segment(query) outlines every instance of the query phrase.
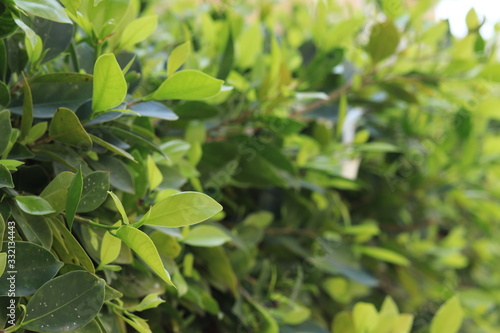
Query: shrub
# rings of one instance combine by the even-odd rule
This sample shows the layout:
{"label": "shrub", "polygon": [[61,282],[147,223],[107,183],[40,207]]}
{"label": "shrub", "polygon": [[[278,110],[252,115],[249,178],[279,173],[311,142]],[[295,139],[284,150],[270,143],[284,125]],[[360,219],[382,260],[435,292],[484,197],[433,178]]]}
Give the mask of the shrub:
{"label": "shrub", "polygon": [[365,9],[348,11],[336,1],[290,2],[279,6],[272,1],[203,3],[195,1],[83,0],[7,0],[0,4],[0,192],[0,233],[4,239],[0,261],[1,324],[6,331],[83,332],[421,332],[493,331],[498,328],[496,283],[498,251],[494,237],[498,213],[495,163],[498,154],[495,113],[500,67],[495,60],[496,45],[481,38],[479,20],[472,9],[467,16],[469,34],[461,39],[450,34],[447,23],[423,19],[434,1],[420,1],[413,5],[395,1],[369,2]]}

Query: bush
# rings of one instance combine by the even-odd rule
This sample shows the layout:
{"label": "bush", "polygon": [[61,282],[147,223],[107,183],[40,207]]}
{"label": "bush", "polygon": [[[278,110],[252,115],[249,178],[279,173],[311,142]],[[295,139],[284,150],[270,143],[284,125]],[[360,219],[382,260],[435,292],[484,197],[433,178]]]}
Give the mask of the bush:
{"label": "bush", "polygon": [[361,12],[331,0],[309,4],[299,1],[218,2],[131,0],[5,0],[0,5],[0,234],[4,240],[0,260],[0,325],[8,332],[370,332],[490,332],[499,330],[498,247],[494,238],[499,211],[496,200],[498,146],[496,108],[500,102],[495,96],[500,80],[500,66],[496,61],[496,45],[481,38],[479,19],[472,9],[467,16],[469,34],[461,39],[450,34],[448,24],[424,19],[435,1],[420,1],[412,5],[397,1],[369,2]]}

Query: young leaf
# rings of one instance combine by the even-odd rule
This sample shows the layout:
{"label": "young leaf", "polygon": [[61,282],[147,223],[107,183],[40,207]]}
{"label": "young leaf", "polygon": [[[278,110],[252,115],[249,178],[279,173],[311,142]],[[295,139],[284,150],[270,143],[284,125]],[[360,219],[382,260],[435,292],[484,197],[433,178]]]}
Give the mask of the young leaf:
{"label": "young leaf", "polygon": [[52,207],[47,201],[40,197],[36,196],[16,196],[15,199],[20,209],[26,213],[32,215],[46,215],[51,214],[56,212]]}
{"label": "young leaf", "polygon": [[159,100],[175,99],[188,100],[196,100],[208,98],[217,95],[221,90],[224,81],[216,79],[202,72],[194,70],[184,70],[173,74],[164,81],[160,86],[152,95],[152,99]]}
{"label": "young leaf", "polygon": [[55,113],[49,128],[49,136],[56,141],[85,150],[91,149],[92,144],[92,140],[81,124],[76,114],[72,111],[66,108],[59,108]]}
{"label": "young leaf", "polygon": [[149,154],[147,160],[148,178],[149,188],[152,190],[159,186],[163,180],[163,176],[162,174],[156,165],[153,159]]}
{"label": "young leaf", "polygon": [[383,248],[374,247],[368,246],[358,246],[354,248],[361,253],[376,259],[403,266],[407,266],[411,263],[409,260],[400,254],[390,250]]}
{"label": "young leaf", "polygon": [[72,271],[56,278],[43,285],[33,296],[29,301],[26,307],[26,316],[22,325],[27,329],[40,332],[66,332],[82,327],[91,321],[99,312],[104,302],[104,295],[105,281],[88,272],[82,271]]}
{"label": "young leaf", "polygon": [[132,47],[137,43],[142,41],[148,37],[153,33],[157,26],[158,16],[156,15],[151,15],[138,18],[127,24],[122,34],[120,43],[120,47],[124,49],[128,49]]}
{"label": "young leaf", "polygon": [[169,77],[173,74],[184,64],[191,52],[191,45],[190,41],[186,41],[186,42],[178,46],[173,50],[168,59],[167,68],[167,76]]}
{"label": "young leaf", "polygon": [[160,297],[158,293],[152,293],[143,298],[139,304],[127,308],[127,311],[135,312],[136,311],[143,311],[149,309],[155,308],[162,303],[166,302]]}
{"label": "young leaf", "polygon": [[173,286],[173,284],[168,273],[164,267],[157,250],[151,239],[143,232],[129,225],[124,225],[117,230],[116,235],[119,238],[133,250],[152,270],[168,284]]}
{"label": "young leaf", "polygon": [[366,48],[368,52],[372,58],[373,63],[377,63],[393,54],[396,50],[399,44],[400,39],[400,35],[398,30],[394,24],[390,20],[385,22],[379,23],[373,26],[370,36],[369,42]]}
{"label": "young leaf", "polygon": [[127,93],[127,84],[121,69],[116,59],[114,54],[106,54],[99,57],[96,62],[94,68],[94,81],[93,90],[92,111],[97,112],[104,111],[116,107],[122,103]]}
{"label": "young leaf", "polygon": [[221,230],[216,227],[209,225],[201,225],[194,228],[189,231],[189,232],[182,240],[183,243],[193,246],[208,247],[220,246],[232,239],[229,236]]}
{"label": "young leaf", "polygon": [[430,328],[430,333],[456,333],[460,329],[464,315],[464,312],[462,308],[459,300],[457,296],[453,296],[444,304],[440,308],[437,312],[431,323]]}
{"label": "young leaf", "polygon": [[149,212],[139,223],[150,225],[173,227],[187,226],[201,222],[211,217],[222,210],[222,206],[210,197],[202,193],[194,192],[184,192],[172,195],[154,205]]}
{"label": "young leaf", "polygon": [[120,200],[113,192],[109,191],[108,192],[109,196],[110,195],[114,202],[116,207],[117,207],[118,211],[120,214],[124,223],[125,224],[129,224],[129,220],[124,207]]}
{"label": "young leaf", "polygon": [[[112,262],[119,256],[121,248],[121,240],[113,235],[109,232],[106,232],[103,237],[101,245],[100,254],[100,258],[101,262],[100,265],[104,265],[108,264]],[[120,226],[122,223],[119,221],[112,225],[115,226]]]}

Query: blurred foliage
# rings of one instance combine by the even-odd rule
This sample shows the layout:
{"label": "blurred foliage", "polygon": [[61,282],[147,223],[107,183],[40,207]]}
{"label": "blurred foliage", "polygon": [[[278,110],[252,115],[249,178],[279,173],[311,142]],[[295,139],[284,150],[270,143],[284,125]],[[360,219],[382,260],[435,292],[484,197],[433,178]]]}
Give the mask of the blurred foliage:
{"label": "blurred foliage", "polygon": [[[470,32],[464,37],[452,36],[447,22],[428,19],[436,1],[369,0],[361,9],[336,0],[300,1],[227,1],[81,0],[44,1],[6,0],[0,4],[0,194],[0,231],[8,241],[10,221],[16,221],[17,261],[35,271],[31,258],[37,250],[47,263],[33,280],[18,275],[16,304],[19,323],[6,331],[145,332],[367,332],[371,333],[410,332],[496,332],[500,331],[499,246],[495,238],[500,211],[497,205],[500,151],[499,132],[500,76],[496,41],[481,38],[481,21],[472,9],[465,19]],[[42,302],[58,302],[62,290],[72,290],[75,279],[88,296],[81,305],[60,309],[45,314]],[[3,296],[8,288],[5,272],[0,287]],[[7,308],[9,297],[0,297],[0,306]],[[0,323],[9,326],[7,312]],[[0,269],[9,262],[3,254]],[[31,320],[30,310],[41,315]]]}

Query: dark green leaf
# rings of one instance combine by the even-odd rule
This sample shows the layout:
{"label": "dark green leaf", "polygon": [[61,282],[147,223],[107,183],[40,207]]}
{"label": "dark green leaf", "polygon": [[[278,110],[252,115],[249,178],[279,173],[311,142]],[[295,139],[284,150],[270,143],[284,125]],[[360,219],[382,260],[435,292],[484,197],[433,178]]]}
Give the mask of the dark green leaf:
{"label": "dark green leaf", "polygon": [[74,176],[69,187],[68,186],[67,194],[65,210],[66,218],[69,230],[72,230],[73,221],[78,207],[80,202],[83,189],[83,180],[82,173],[80,168]]}
{"label": "dark green leaf", "polygon": [[78,206],[77,212],[89,212],[94,210],[98,208],[106,199],[108,195],[107,191],[109,190],[110,182],[110,177],[108,172],[97,171],[99,172],[94,172],[84,177],[83,182],[83,188],[81,197],[80,202]]}
{"label": "dark green leaf", "polygon": [[56,278],[43,285],[33,296],[27,304],[25,322],[24,326],[28,329],[37,331],[48,332],[63,332],[77,329],[86,325],[98,314],[104,302],[104,295],[105,281],[85,271],[73,271]]}
{"label": "dark green leaf", "polygon": [[135,104],[129,108],[142,116],[148,117],[152,117],[167,120],[177,120],[178,116],[169,108],[162,104],[158,102],[152,101],[144,102]]}
{"label": "dark green leaf", "polygon": [[[55,276],[63,264],[55,258],[51,252],[38,245],[27,242],[15,242],[15,248],[16,260],[13,266],[8,265],[4,274],[0,278],[0,295],[7,295],[10,283],[7,279],[10,276],[9,271],[17,271],[16,276],[16,296],[27,296],[32,294],[37,290],[45,283]],[[4,242],[3,247],[5,249],[9,248],[8,242]]]}
{"label": "dark green leaf", "polygon": [[9,170],[5,165],[1,164],[0,165],[0,188],[6,187],[9,188],[13,188],[14,186],[12,179],[12,176]]}
{"label": "dark green leaf", "polygon": [[8,88],[4,82],[0,81],[0,109],[2,109],[6,107],[10,102],[10,92]]}
{"label": "dark green leaf", "polygon": [[0,155],[6,150],[9,145],[10,140],[12,131],[12,129],[9,110],[2,110],[4,111],[0,111],[0,133],[2,133],[2,135],[0,135]]}

